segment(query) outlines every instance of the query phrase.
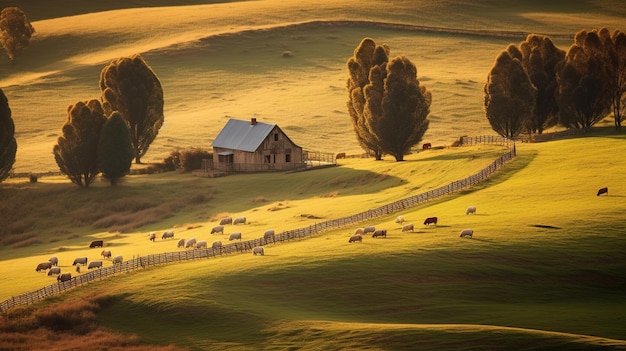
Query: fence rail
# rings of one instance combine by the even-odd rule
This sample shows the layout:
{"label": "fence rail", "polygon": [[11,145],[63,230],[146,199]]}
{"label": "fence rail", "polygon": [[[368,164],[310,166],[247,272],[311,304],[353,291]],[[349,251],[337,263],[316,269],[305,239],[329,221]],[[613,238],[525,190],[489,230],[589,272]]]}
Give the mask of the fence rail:
{"label": "fence rail", "polygon": [[472,186],[484,180],[499,169],[508,161],[516,157],[516,151],[514,147],[477,173],[432,190],[396,201],[385,205],[346,217],[313,224],[306,227],[281,232],[269,237],[264,237],[251,240],[226,244],[218,249],[208,248],[169,252],[138,257],[110,266],[98,269],[73,277],[69,281],[55,283],[36,290],[12,297],[0,303],[0,312],[4,312],[15,306],[31,304],[78,286],[113,275],[130,272],[152,266],[197,259],[205,259],[248,252],[257,246],[306,238],[325,231],[336,229],[384,216],[410,208],[449,194],[455,193]]}

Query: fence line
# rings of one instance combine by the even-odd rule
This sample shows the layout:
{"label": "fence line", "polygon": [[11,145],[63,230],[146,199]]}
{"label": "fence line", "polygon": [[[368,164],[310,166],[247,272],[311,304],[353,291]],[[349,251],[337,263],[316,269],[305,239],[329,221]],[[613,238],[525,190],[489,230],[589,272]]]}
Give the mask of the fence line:
{"label": "fence line", "polygon": [[461,180],[454,181],[446,185],[375,208],[346,217],[313,224],[306,227],[284,231],[271,236],[227,244],[217,248],[206,248],[156,254],[138,257],[110,266],[89,271],[64,282],[55,283],[36,290],[12,297],[0,303],[0,312],[5,312],[9,309],[18,305],[25,305],[34,303],[72,288],[114,275],[142,269],[147,267],[189,260],[214,258],[226,255],[238,254],[252,251],[253,247],[294,240],[310,237],[318,233],[343,227],[385,216],[468,188],[484,180],[499,169],[508,161],[516,157],[516,149],[514,148],[501,156],[482,170]]}

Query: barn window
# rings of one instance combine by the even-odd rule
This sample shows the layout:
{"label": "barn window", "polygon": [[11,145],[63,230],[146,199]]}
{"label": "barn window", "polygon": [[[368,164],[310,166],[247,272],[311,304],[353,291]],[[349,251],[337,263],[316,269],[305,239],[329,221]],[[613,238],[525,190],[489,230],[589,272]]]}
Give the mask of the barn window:
{"label": "barn window", "polygon": [[278,133],[274,133],[274,141],[278,141]]}
{"label": "barn window", "polygon": [[266,155],[264,156],[265,162],[266,163],[270,163],[271,161],[271,155]]}
{"label": "barn window", "polygon": [[289,163],[291,158],[290,156],[291,156],[290,154],[286,154],[285,157],[285,162]]}

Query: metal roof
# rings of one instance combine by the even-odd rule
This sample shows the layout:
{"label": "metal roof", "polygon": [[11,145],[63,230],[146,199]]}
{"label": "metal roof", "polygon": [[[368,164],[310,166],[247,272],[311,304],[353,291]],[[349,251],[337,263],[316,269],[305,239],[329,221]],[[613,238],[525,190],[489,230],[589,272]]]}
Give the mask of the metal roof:
{"label": "metal roof", "polygon": [[233,119],[231,118],[213,141],[212,146],[221,148],[251,152],[255,152],[276,125],[259,122],[253,123],[250,121]]}

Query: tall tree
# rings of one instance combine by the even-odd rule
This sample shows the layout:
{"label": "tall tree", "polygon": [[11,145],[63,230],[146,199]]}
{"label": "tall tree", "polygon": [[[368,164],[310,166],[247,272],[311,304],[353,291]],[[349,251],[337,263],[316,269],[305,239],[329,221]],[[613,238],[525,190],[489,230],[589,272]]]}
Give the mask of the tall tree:
{"label": "tall tree", "polygon": [[507,49],[500,54],[491,70],[484,88],[485,96],[484,104],[487,118],[493,130],[505,138],[516,139],[523,129],[527,129],[532,120],[536,97],[536,90],[521,62],[517,57],[519,51],[511,44]]}
{"label": "tall tree", "polygon": [[109,180],[111,185],[116,185],[120,179],[129,173],[134,155],[134,151],[131,140],[129,129],[126,122],[117,111],[114,111],[104,124],[100,133],[98,148],[98,167],[105,179]]}
{"label": "tall tree", "polygon": [[519,46],[519,51],[521,55],[520,60],[537,92],[533,116],[527,127],[534,133],[542,134],[544,129],[555,126],[558,122],[558,115],[559,109],[557,100],[558,86],[556,73],[557,67],[563,62],[565,55],[565,51],[557,48],[553,43],[549,37],[534,34],[530,34]]}
{"label": "tall tree", "polygon": [[129,57],[120,58],[111,62],[101,71],[99,84],[102,94],[103,105],[106,115],[110,115],[113,111],[118,111],[128,124],[135,155],[135,163],[141,163],[141,157],[145,155],[149,147],[156,137],[164,121],[163,107],[164,103],[162,87],[158,78],[139,54]]}
{"label": "tall tree", "polygon": [[347,83],[349,98],[347,104],[348,110],[358,142],[364,150],[373,154],[377,160],[381,160],[383,153],[375,136],[368,129],[364,113],[365,107],[364,87],[370,82],[370,74],[373,69],[380,70],[384,73],[386,72],[385,67],[388,61],[389,49],[386,45],[379,46],[370,38],[364,38],[359,45],[354,51],[354,55],[347,61],[347,65],[349,72],[349,77]]}
{"label": "tall tree", "polygon": [[0,91],[0,182],[6,179],[9,175],[14,164],[17,150],[17,143],[14,135],[15,129],[13,120],[11,116],[11,110],[9,106],[8,100],[1,88]]}
{"label": "tall tree", "polygon": [[605,118],[611,110],[611,96],[612,78],[611,67],[605,45],[596,32],[579,31],[575,36],[574,43],[568,50],[564,63],[557,74],[559,85],[559,93],[560,123],[567,128],[588,128]]}
{"label": "tall tree", "polygon": [[73,105],[68,108],[68,117],[66,122],[62,128],[63,135],[59,136],[57,143],[53,148],[53,152],[56,162],[62,173],[68,176],[72,182],[81,187],[88,187],[92,182],[99,172],[98,167],[98,143],[102,127],[106,121],[102,106],[99,100],[94,99],[87,102],[79,102]]}
{"label": "tall tree", "polygon": [[609,37],[607,28],[603,28],[600,33],[604,38],[609,56],[609,61],[612,66],[611,93],[610,99],[614,117],[614,122],[617,129],[621,129],[621,123],[626,117],[626,34],[618,30],[614,31]]}
{"label": "tall tree", "polygon": [[394,156],[397,161],[403,161],[404,155],[408,153],[412,147],[421,141],[429,125],[428,116],[432,99],[431,94],[425,87],[421,86],[417,78],[417,70],[414,64],[406,57],[398,57],[391,60],[386,66],[387,72],[383,72],[382,67],[375,68],[370,73],[370,83],[364,87],[365,99],[365,113],[367,126],[378,142],[383,152]]}
{"label": "tall tree", "polygon": [[33,27],[24,12],[19,7],[5,7],[0,13],[0,42],[4,48],[10,60],[14,60],[29,44],[32,35],[35,31]]}

